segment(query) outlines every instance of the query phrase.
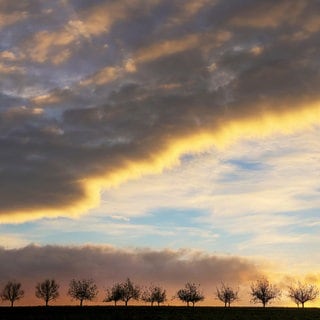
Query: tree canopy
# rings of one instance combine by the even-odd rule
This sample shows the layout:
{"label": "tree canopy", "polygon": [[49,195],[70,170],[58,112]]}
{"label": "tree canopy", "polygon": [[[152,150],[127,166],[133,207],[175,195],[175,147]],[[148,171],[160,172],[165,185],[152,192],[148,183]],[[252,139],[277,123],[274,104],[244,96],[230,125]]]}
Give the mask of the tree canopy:
{"label": "tree canopy", "polygon": [[252,300],[254,303],[261,302],[264,308],[271,300],[272,300],[279,297],[280,295],[280,290],[275,286],[271,284],[270,283],[266,278],[261,278],[263,279],[258,280],[254,283],[251,284],[251,292]]}
{"label": "tree canopy", "polygon": [[299,282],[295,285],[293,285],[289,286],[288,291],[288,296],[296,303],[299,308],[300,303],[303,309],[304,307],[305,302],[314,300],[318,297],[319,293],[319,292],[318,288],[314,285],[308,284],[303,284]]}
{"label": "tree canopy", "polygon": [[13,306],[15,301],[19,300],[24,297],[24,292],[21,287],[22,287],[21,283],[14,281],[9,281],[7,283],[2,291],[1,295],[1,299],[4,301],[10,301],[11,305],[12,308]]}
{"label": "tree canopy", "polygon": [[225,307],[230,307],[231,303],[237,300],[238,300],[238,290],[236,290],[229,286],[223,283],[222,282],[221,286],[216,288],[216,297],[221,301],[224,303]]}
{"label": "tree canopy", "polygon": [[123,292],[121,283],[117,283],[113,285],[112,288],[106,290],[106,296],[104,300],[102,301],[107,302],[115,301],[114,302],[115,306],[116,306],[118,301],[122,300],[122,296]]}
{"label": "tree canopy", "polygon": [[178,298],[182,301],[187,303],[187,306],[189,306],[190,302],[191,302],[193,306],[198,302],[204,300],[204,295],[200,292],[199,287],[201,285],[197,285],[193,283],[187,282],[189,283],[186,283],[184,288],[179,290],[177,293]]}
{"label": "tree canopy", "polygon": [[42,282],[37,284],[35,293],[36,297],[45,301],[45,305],[48,306],[49,301],[54,300],[59,296],[59,286],[54,279],[46,279]]}
{"label": "tree canopy", "polygon": [[159,305],[165,301],[166,301],[166,290],[159,286],[151,285],[150,287],[144,290],[141,297],[143,301],[151,303],[151,305],[152,307],[155,302]]}
{"label": "tree canopy", "polygon": [[98,292],[97,287],[93,280],[91,279],[86,279],[78,280],[72,279],[69,285],[69,287],[68,294],[73,298],[80,301],[80,306],[82,306],[84,300],[88,300],[90,301],[95,298]]}
{"label": "tree canopy", "polygon": [[123,282],[114,284],[111,289],[107,289],[106,293],[106,297],[103,302],[107,302],[114,301],[115,305],[120,300],[124,302],[126,307],[131,299],[136,300],[138,300],[140,296],[140,288],[131,281],[129,277]]}

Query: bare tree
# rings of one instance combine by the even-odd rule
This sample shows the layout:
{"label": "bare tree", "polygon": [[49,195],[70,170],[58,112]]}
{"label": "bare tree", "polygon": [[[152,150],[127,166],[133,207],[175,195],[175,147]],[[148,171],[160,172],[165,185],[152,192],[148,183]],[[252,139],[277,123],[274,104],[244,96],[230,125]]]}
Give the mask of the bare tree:
{"label": "bare tree", "polygon": [[238,290],[236,290],[229,286],[222,283],[219,289],[217,286],[216,291],[216,297],[221,301],[224,303],[225,307],[230,307],[231,303],[237,300],[238,300]]}
{"label": "bare tree", "polygon": [[48,306],[49,301],[54,300],[59,296],[59,286],[54,279],[46,279],[42,282],[37,284],[35,293],[36,297],[45,301],[45,305]]}
{"label": "bare tree", "polygon": [[12,308],[13,306],[15,301],[19,300],[24,297],[24,292],[21,288],[21,283],[13,281],[9,281],[5,286],[1,294],[1,299],[4,301],[10,301],[11,305]]}
{"label": "bare tree", "polygon": [[275,286],[269,283],[268,279],[262,278],[264,279],[258,280],[255,283],[251,284],[251,292],[252,300],[254,303],[261,302],[264,308],[271,300],[272,300],[279,297],[281,293],[279,289]]}
{"label": "bare tree", "polygon": [[69,285],[68,295],[69,295],[73,298],[80,301],[80,306],[82,306],[84,300],[88,300],[90,301],[95,298],[98,293],[97,287],[93,280],[92,279],[88,279],[78,280],[72,279]]}
{"label": "bare tree", "polygon": [[186,283],[184,288],[179,290],[177,293],[178,298],[182,301],[187,303],[187,305],[188,307],[190,302],[191,302],[194,308],[195,303],[204,300],[204,295],[199,291],[199,287],[200,285],[197,286],[196,284],[188,282],[189,283]]}
{"label": "bare tree", "polygon": [[125,302],[125,305],[126,307],[130,299],[138,300],[140,296],[140,290],[139,286],[135,285],[128,277],[125,282],[121,283],[122,292],[121,296],[121,300]]}
{"label": "bare tree", "polygon": [[142,294],[141,299],[146,302],[150,302],[151,304],[152,307],[155,301],[158,305],[158,306],[165,301],[166,301],[166,290],[165,290],[159,286],[157,286],[151,285],[149,288],[145,289],[143,293]]}
{"label": "bare tree", "polygon": [[298,308],[300,303],[301,304],[303,309],[304,307],[305,302],[314,300],[318,297],[319,293],[319,292],[318,288],[314,285],[308,284],[303,284],[299,282],[294,286],[294,285],[289,286],[288,291],[288,296],[297,304]]}
{"label": "bare tree", "polygon": [[114,305],[116,306],[118,301],[122,300],[123,291],[122,289],[122,285],[119,283],[117,283],[113,285],[111,289],[107,289],[106,292],[106,298],[102,301],[105,302],[109,302],[114,301]]}

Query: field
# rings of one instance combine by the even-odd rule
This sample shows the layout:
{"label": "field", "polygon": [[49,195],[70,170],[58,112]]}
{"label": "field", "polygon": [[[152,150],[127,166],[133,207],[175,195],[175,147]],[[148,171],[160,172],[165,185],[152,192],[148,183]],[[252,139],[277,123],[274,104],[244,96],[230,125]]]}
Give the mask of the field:
{"label": "field", "polygon": [[64,306],[62,307],[17,307],[12,308],[8,307],[0,307],[0,320],[216,320],[310,320],[320,320],[320,309],[314,308],[296,309],[298,308],[275,308],[271,307],[267,308],[239,307],[235,307],[227,309],[220,307],[159,307],[113,307],[109,306],[79,307]]}

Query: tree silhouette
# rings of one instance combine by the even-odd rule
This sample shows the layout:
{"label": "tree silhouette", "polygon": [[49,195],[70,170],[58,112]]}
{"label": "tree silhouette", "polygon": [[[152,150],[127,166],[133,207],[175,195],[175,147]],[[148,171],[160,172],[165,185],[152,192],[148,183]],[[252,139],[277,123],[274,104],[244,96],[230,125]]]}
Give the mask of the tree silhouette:
{"label": "tree silhouette", "polygon": [[293,285],[289,286],[288,291],[288,296],[297,304],[298,308],[300,303],[301,304],[303,309],[304,307],[305,302],[314,300],[318,297],[319,293],[319,291],[316,286],[309,284],[303,284],[299,282],[294,287]]}
{"label": "tree silhouette", "polygon": [[257,282],[252,284],[251,285],[251,292],[252,300],[254,303],[261,302],[264,308],[271,300],[272,300],[279,297],[280,295],[280,290],[275,286],[269,283],[270,282],[266,279],[264,278],[260,280],[255,281]]}
{"label": "tree silhouette", "polygon": [[102,301],[105,302],[109,302],[114,301],[114,305],[116,306],[118,301],[122,300],[122,296],[123,292],[122,287],[120,283],[117,283],[113,285],[111,289],[107,289],[106,292],[106,298]]}
{"label": "tree silhouette", "polygon": [[204,300],[204,296],[203,295],[199,290],[199,286],[198,286],[193,283],[188,283],[190,282],[186,283],[184,288],[179,290],[177,293],[178,298],[182,301],[187,303],[187,305],[188,307],[190,302],[191,302],[194,308],[195,303],[200,301]]}
{"label": "tree silhouette", "polygon": [[222,283],[220,288],[217,287],[216,290],[216,297],[221,301],[224,303],[225,307],[230,307],[231,303],[237,300],[238,300],[238,290],[233,289],[233,288]]}
{"label": "tree silhouette", "polygon": [[91,279],[86,279],[78,280],[72,279],[69,285],[68,295],[69,295],[73,298],[80,301],[80,306],[82,306],[84,300],[88,300],[90,301],[95,298],[98,293],[97,287],[93,280]]}
{"label": "tree silhouette", "polygon": [[158,306],[165,301],[166,301],[166,290],[165,290],[159,286],[157,286],[151,285],[149,288],[145,289],[143,293],[142,294],[141,299],[146,302],[150,302],[151,304],[152,307],[155,301],[158,305]]}
{"label": "tree silhouette", "polygon": [[24,294],[24,292],[21,288],[21,283],[13,281],[9,281],[5,286],[1,294],[1,299],[4,301],[10,301],[11,305],[12,308],[13,306],[15,301],[19,300],[19,299],[23,298]]}
{"label": "tree silhouette", "polygon": [[37,284],[35,293],[36,297],[45,301],[45,305],[48,306],[49,301],[54,300],[59,296],[59,286],[54,279],[46,279],[42,282]]}
{"label": "tree silhouette", "polygon": [[140,290],[139,286],[136,285],[128,278],[127,277],[126,281],[120,284],[121,286],[121,300],[125,302],[125,305],[126,307],[130,299],[138,300],[140,296]]}

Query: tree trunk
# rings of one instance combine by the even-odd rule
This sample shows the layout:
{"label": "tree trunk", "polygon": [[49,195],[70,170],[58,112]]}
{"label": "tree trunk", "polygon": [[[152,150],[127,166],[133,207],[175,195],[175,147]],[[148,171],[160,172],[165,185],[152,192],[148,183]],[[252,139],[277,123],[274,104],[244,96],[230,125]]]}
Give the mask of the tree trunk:
{"label": "tree trunk", "polygon": [[194,307],[195,306],[195,302],[193,300],[192,302],[192,306]]}
{"label": "tree trunk", "polygon": [[117,301],[115,299],[114,304],[114,306],[117,306]]}
{"label": "tree trunk", "polygon": [[304,302],[301,303],[302,307],[303,309],[304,307]]}
{"label": "tree trunk", "polygon": [[128,301],[126,299],[125,304],[126,308],[127,307]]}
{"label": "tree trunk", "polygon": [[189,308],[189,301],[187,301],[187,305]]}
{"label": "tree trunk", "polygon": [[11,307],[13,307],[14,301],[15,300],[11,300]]}
{"label": "tree trunk", "polygon": [[81,299],[80,302],[80,307],[84,306],[83,305],[83,299]]}
{"label": "tree trunk", "polygon": [[48,304],[48,300],[45,301],[45,305],[47,308]]}
{"label": "tree trunk", "polygon": [[227,301],[225,301],[224,307],[227,307]]}

